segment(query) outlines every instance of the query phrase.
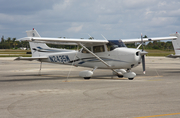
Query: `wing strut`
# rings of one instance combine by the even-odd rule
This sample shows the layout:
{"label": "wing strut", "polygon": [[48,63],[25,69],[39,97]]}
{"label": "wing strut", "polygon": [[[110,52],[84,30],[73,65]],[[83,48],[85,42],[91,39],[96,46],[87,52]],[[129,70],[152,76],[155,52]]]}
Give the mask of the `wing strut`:
{"label": "wing strut", "polygon": [[111,70],[119,75],[119,73],[115,71],[115,70],[110,67],[112,66],[109,65],[99,57],[88,49],[83,45],[80,43],[78,44],[83,47],[83,48],[94,56],[98,59],[108,67],[109,67],[110,70],[111,68]]}

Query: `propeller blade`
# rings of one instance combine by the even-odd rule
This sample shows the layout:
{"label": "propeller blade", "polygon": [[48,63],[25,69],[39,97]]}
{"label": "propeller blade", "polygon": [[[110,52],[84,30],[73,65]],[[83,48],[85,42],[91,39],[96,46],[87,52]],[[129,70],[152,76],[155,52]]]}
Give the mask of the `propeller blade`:
{"label": "propeller blade", "polygon": [[142,56],[142,62],[143,72],[145,75],[145,55]]}
{"label": "propeller blade", "polygon": [[142,64],[143,72],[145,75],[145,54],[146,54],[148,53],[144,51],[143,44],[143,37],[141,32],[141,38],[142,50],[141,54],[142,56]]}
{"label": "propeller blade", "polygon": [[143,47],[143,37],[141,32],[141,39],[142,51],[144,50]]}

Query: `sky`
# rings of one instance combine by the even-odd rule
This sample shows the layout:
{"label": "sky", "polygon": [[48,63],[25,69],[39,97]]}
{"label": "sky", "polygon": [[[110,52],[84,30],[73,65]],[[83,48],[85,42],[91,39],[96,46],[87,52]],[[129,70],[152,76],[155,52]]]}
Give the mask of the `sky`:
{"label": "sky", "polygon": [[3,36],[6,38],[10,37],[13,38],[21,38],[27,36],[25,31],[35,28],[42,37],[50,37],[85,38],[89,38],[89,35],[97,39],[103,39],[102,35],[108,39],[121,39],[140,38],[141,34],[146,35],[149,37],[160,37],[169,36],[170,33],[180,32],[180,0],[0,0],[0,37]]}

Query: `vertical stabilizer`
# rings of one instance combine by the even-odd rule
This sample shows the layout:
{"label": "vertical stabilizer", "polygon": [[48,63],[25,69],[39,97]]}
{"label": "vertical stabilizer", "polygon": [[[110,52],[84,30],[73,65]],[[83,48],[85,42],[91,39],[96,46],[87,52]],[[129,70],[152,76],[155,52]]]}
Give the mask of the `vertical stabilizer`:
{"label": "vertical stabilizer", "polygon": [[28,37],[41,37],[37,31],[33,28],[33,30],[27,31],[26,32]]}
{"label": "vertical stabilizer", "polygon": [[[31,50],[32,56],[33,57],[38,57],[46,55],[45,50],[46,49],[51,49],[44,43],[30,42],[29,42]],[[33,28],[33,30],[27,31],[26,32],[28,37],[40,37],[39,33]]]}
{"label": "vertical stabilizer", "polygon": [[180,34],[176,32],[175,34],[171,34],[170,36],[176,36],[178,38],[173,40],[172,41],[175,53],[175,55],[180,55]]}
{"label": "vertical stabilizer", "polygon": [[32,56],[33,57],[38,57],[47,55],[46,50],[51,49],[44,43],[39,43],[33,42],[29,42],[31,50]]}

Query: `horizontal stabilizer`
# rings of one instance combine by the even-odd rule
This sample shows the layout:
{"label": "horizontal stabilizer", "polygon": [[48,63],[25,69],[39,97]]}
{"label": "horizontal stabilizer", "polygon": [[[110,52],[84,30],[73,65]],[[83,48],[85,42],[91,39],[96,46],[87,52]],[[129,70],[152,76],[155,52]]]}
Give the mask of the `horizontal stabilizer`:
{"label": "horizontal stabilizer", "polygon": [[171,54],[165,57],[172,58],[176,58],[180,57],[180,55],[175,55]]}
{"label": "horizontal stabilizer", "polygon": [[19,57],[13,60],[25,60],[30,61],[34,60],[47,59],[47,57]]}

